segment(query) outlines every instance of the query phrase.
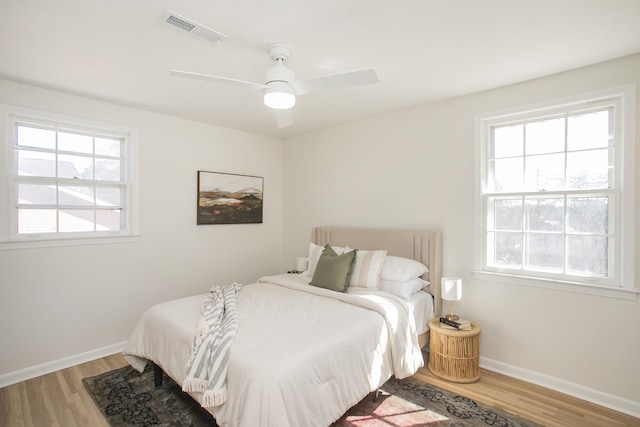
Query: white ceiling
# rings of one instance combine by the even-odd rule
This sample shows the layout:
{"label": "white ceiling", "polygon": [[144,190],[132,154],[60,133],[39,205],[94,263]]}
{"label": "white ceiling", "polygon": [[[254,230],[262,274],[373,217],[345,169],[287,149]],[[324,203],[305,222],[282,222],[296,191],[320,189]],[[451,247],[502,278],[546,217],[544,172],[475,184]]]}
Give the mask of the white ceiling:
{"label": "white ceiling", "polygon": [[[456,96],[489,89],[640,52],[640,0],[329,0],[315,1],[293,0],[0,0],[0,77],[209,123],[275,137],[284,138]],[[234,86],[169,76],[169,69],[181,69],[262,83],[264,71],[273,64],[266,52],[268,43],[283,42],[290,45],[293,53],[287,63],[299,79],[372,67],[376,69],[381,83],[299,96],[293,111],[294,125],[278,130],[273,111],[263,105],[260,92]],[[217,46],[160,24],[157,19],[168,9],[229,36]]]}

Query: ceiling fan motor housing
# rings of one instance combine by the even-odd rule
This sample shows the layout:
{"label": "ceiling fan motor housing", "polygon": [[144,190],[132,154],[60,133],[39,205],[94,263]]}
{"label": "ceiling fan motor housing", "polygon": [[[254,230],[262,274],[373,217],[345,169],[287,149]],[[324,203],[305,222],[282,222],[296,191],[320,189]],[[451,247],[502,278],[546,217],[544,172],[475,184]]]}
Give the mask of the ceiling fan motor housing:
{"label": "ceiling fan motor housing", "polygon": [[284,65],[284,63],[288,58],[290,54],[290,49],[288,45],[280,43],[274,43],[269,45],[268,52],[272,60],[276,61],[276,65],[267,69],[265,73],[265,77],[264,84],[267,85],[274,82],[278,82],[291,83],[295,81],[295,75],[293,71]]}
{"label": "ceiling fan motor housing", "polygon": [[269,83],[275,82],[279,82],[290,83],[295,81],[295,73],[290,69],[284,65],[279,61],[278,64],[274,66],[267,69],[265,73],[265,85],[269,85]]}

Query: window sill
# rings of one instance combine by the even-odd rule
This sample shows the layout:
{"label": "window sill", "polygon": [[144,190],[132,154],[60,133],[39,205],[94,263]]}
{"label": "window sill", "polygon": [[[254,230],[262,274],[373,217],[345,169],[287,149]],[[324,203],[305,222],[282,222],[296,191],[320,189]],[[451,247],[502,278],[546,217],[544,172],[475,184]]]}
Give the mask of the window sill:
{"label": "window sill", "polygon": [[527,286],[570,292],[608,297],[627,300],[637,300],[640,290],[635,289],[580,283],[560,281],[545,279],[526,277],[508,274],[493,272],[473,270],[473,277],[477,279],[495,281]]}
{"label": "window sill", "polygon": [[125,236],[73,238],[44,240],[26,240],[6,241],[0,242],[0,251],[5,250],[29,249],[36,248],[58,247],[67,246],[91,245],[100,244],[109,244],[128,243],[139,242],[141,239],[141,235],[129,235]]}

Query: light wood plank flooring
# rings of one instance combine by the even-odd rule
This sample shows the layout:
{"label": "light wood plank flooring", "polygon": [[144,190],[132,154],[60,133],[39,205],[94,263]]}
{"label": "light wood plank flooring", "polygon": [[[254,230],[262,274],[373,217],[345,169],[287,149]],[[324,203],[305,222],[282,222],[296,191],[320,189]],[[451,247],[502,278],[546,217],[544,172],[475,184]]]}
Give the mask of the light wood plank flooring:
{"label": "light wood plank flooring", "polygon": [[0,427],[24,426],[29,427],[110,427],[81,383],[82,378],[94,376],[126,365],[127,363],[122,355],[117,354],[5,387],[0,389]]}
{"label": "light wood plank flooring", "polygon": [[433,375],[425,366],[416,373],[415,377],[423,381],[483,403],[496,407],[546,426],[561,427],[619,427],[623,426],[640,427],[640,419],[552,390],[494,372],[481,369],[481,377],[479,381],[471,384],[458,384],[445,381]]}
{"label": "light wood plank flooring", "polygon": [[[0,389],[0,427],[15,427],[19,426],[38,427],[48,426],[63,427],[109,427],[81,383],[82,378],[96,375],[126,365],[124,358],[117,354],[36,378]],[[431,374],[426,368],[422,368],[416,375],[420,380],[519,415],[546,426],[568,426],[573,427],[640,426],[640,419],[623,414],[547,389],[489,371],[483,370],[481,380],[472,384],[456,384],[441,380]]]}

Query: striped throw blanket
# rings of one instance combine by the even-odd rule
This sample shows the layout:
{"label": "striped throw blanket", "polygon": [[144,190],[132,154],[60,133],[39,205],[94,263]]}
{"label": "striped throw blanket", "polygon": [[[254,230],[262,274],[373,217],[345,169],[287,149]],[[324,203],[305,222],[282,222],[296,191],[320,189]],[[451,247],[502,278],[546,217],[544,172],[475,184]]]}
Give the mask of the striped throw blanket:
{"label": "striped throw blanket", "polygon": [[201,406],[206,407],[219,406],[226,402],[226,379],[229,353],[236,334],[238,324],[237,303],[237,295],[243,285],[234,283],[220,287],[213,287],[210,293],[205,299],[202,305],[202,316],[192,343],[192,354],[186,366],[187,375],[182,387],[183,392],[203,392]]}

